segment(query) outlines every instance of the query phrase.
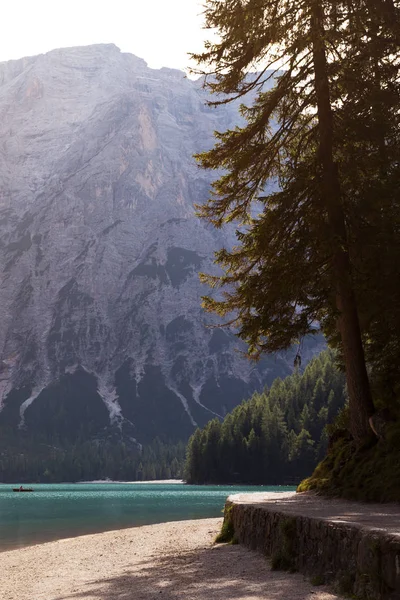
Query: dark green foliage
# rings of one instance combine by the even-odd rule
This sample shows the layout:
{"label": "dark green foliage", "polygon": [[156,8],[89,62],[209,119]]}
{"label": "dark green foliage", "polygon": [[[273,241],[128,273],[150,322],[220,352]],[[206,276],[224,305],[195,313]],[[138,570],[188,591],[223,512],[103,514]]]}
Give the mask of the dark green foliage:
{"label": "dark green foliage", "polygon": [[234,527],[232,517],[232,506],[225,506],[224,513],[224,520],[221,528],[221,532],[217,536],[215,540],[216,543],[230,543],[232,544],[237,543],[234,534]]}
{"label": "dark green foliage", "polygon": [[37,435],[33,437],[23,432],[16,436],[14,431],[1,428],[0,462],[0,482],[39,482],[46,483],[104,479],[122,481],[182,478],[185,449],[185,443],[172,444],[164,443],[157,438],[151,443],[140,449],[131,443],[115,440],[105,440],[87,441],[78,438],[74,443]]}
{"label": "dark green foliage", "polygon": [[[241,108],[245,125],[216,134],[216,146],[198,157],[202,167],[221,171],[209,200],[199,208],[200,216],[219,228],[230,222],[238,224],[238,245],[218,251],[215,257],[223,272],[220,276],[202,276],[215,291],[204,299],[204,306],[237,327],[238,335],[248,343],[250,355],[277,351],[313,332],[318,322],[331,344],[340,350],[347,376],[351,432],[359,443],[370,434],[369,422],[377,397],[395,403],[400,392],[399,362],[400,358],[400,288],[397,269],[400,257],[399,149],[400,123],[399,34],[399,3],[391,0],[225,0],[205,0],[206,26],[219,32],[203,53],[195,57],[206,75],[206,85],[217,94],[215,105],[243,96],[246,105]],[[364,355],[372,367],[375,395],[372,399]]]}
{"label": "dark green foliage", "polygon": [[373,439],[359,448],[342,427],[346,416],[340,416],[341,424],[335,431],[339,434],[336,441],[329,450],[328,454],[316,468],[311,476],[303,481],[298,487],[298,491],[312,491],[333,497],[341,497],[353,500],[376,502],[400,502],[400,426],[399,421],[388,424],[385,438],[378,441]]}
{"label": "dark green foliage", "polygon": [[353,593],[354,586],[355,580],[354,582],[354,577],[351,573],[345,572],[341,572],[338,576],[335,588],[339,594],[346,596],[345,597],[357,599],[356,598]]}
{"label": "dark green foliage", "polygon": [[271,566],[272,570],[283,570],[293,572],[296,570],[295,563],[295,552],[293,547],[296,534],[296,518],[288,517],[279,522],[280,536],[280,549],[271,556]]}
{"label": "dark green foliage", "polygon": [[320,586],[325,585],[325,580],[324,576],[320,575],[316,575],[312,577],[310,581],[313,586]]}
{"label": "dark green foliage", "polygon": [[292,561],[283,553],[281,551],[274,553],[271,557],[271,570],[292,571]]}
{"label": "dark green foliage", "polygon": [[309,363],[301,375],[298,371],[284,380],[276,379],[269,390],[254,394],[250,400],[244,402],[227,415],[222,423],[216,419],[209,422],[203,430],[197,429],[188,442],[185,477],[189,483],[232,483],[279,484],[297,482],[313,470],[316,464],[325,454],[327,443],[326,426],[344,404],[344,375],[335,368],[333,352],[325,351]]}

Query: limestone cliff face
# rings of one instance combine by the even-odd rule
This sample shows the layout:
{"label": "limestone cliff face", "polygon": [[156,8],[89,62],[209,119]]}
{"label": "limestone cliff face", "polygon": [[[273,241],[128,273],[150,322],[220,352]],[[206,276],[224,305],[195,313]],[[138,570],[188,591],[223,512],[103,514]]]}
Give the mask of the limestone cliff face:
{"label": "limestone cliff face", "polygon": [[206,292],[198,280],[198,270],[211,271],[213,250],[232,241],[228,234],[217,232],[195,217],[193,205],[207,198],[211,175],[199,169],[191,155],[211,146],[213,131],[231,126],[239,119],[234,105],[215,110],[204,106],[205,95],[198,83],[185,79],[183,73],[169,69],[153,70],[133,55],[123,53],[111,44],[51,51],[45,55],[0,64],[0,361],[0,423],[35,428],[47,435],[60,426],[67,437],[77,427],[91,436],[113,424],[141,442],[156,436],[183,437],[216,414],[222,415],[253,390],[279,374],[288,373],[290,360],[272,358],[255,367],[234,350],[239,342],[230,334],[205,327],[213,320],[200,309],[200,296]]}

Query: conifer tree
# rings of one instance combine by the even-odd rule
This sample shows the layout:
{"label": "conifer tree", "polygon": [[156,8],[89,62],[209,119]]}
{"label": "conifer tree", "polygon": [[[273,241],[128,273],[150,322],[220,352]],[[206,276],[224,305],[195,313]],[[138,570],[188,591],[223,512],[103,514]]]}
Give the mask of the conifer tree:
{"label": "conifer tree", "polygon": [[[340,391],[330,418],[336,415],[344,403],[344,374],[334,368],[334,357],[332,351],[325,351],[308,364],[303,374],[296,373],[272,385],[270,390],[254,394],[250,400],[244,402],[227,415],[221,425],[214,419],[201,430],[197,429],[189,441],[185,469],[185,476],[188,483],[226,483],[281,484],[289,480],[299,481],[310,474],[327,448],[326,426],[329,421],[328,409],[324,406],[317,416],[312,410],[317,382],[321,380],[325,396],[324,405],[328,404],[328,398],[334,388]],[[292,400],[299,387],[299,382],[304,384],[302,404],[296,407]]]}
{"label": "conifer tree", "polygon": [[[384,204],[363,180],[365,169],[373,170],[375,182],[392,127],[390,119],[398,120],[399,103],[396,87],[398,36],[393,22],[398,15],[397,3],[385,0],[344,0],[333,3],[325,0],[206,0],[206,27],[217,30],[220,39],[207,45],[205,53],[194,56],[200,65],[205,65],[206,84],[218,97],[214,104],[226,103],[252,92],[255,99],[251,106],[240,108],[247,125],[216,134],[217,142],[214,148],[199,157],[202,167],[210,169],[223,169],[209,201],[200,208],[200,215],[218,227],[232,221],[239,223],[238,246],[231,250],[223,249],[217,253],[217,262],[223,267],[224,276],[203,276],[212,287],[226,287],[222,297],[218,293],[204,299],[205,308],[224,316],[234,313],[230,322],[238,327],[240,336],[248,342],[250,355],[284,349],[303,336],[314,332],[317,321],[333,341],[338,340],[347,376],[351,429],[354,438],[359,441],[370,434],[369,419],[374,412],[364,353],[361,319],[368,311],[360,279],[354,270],[372,270],[379,250],[378,244],[370,245],[366,258],[360,251],[364,238],[349,217],[357,207],[361,218],[370,211],[364,197],[367,191],[374,196],[374,209],[385,214],[385,204],[394,207],[387,180],[383,185],[386,193]],[[373,67],[380,76],[378,90],[391,91],[390,111],[374,110],[376,85],[365,100],[367,84],[364,78],[371,68],[369,54],[374,49]],[[372,138],[368,126],[372,114],[378,128],[383,127],[383,136]],[[393,139],[389,150],[398,164],[398,147]],[[353,148],[361,148],[358,164],[352,156]],[[394,52],[396,59],[391,72],[387,64]],[[379,227],[373,232],[377,239],[382,232]],[[372,288],[378,283],[376,275],[372,280]],[[399,176],[390,172],[390,181]],[[273,181],[276,188],[267,187]]]}

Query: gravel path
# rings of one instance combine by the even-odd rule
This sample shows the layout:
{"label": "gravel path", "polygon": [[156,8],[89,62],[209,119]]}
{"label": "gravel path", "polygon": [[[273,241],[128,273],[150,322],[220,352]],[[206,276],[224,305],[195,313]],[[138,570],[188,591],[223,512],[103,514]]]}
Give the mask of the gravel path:
{"label": "gravel path", "polygon": [[214,545],[213,541],[222,524],[222,518],[167,523],[102,533],[63,540],[1,553],[0,586],[0,599],[5,600],[147,600],[153,599],[176,600],[333,600],[340,598],[323,587],[314,587],[299,574],[293,575],[271,571],[265,558],[238,545]]}

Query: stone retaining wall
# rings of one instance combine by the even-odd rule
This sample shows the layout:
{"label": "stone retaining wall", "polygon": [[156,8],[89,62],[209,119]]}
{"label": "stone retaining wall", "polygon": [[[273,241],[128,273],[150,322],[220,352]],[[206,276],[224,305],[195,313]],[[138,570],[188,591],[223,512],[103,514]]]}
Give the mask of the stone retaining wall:
{"label": "stone retaining wall", "polygon": [[225,509],[225,519],[233,524],[234,536],[238,542],[263,553],[270,557],[274,568],[299,571],[309,576],[317,583],[329,582],[334,584],[338,592],[355,595],[366,600],[400,600],[400,536],[390,535],[387,531],[363,527],[352,523],[312,517],[294,513],[278,502],[258,504],[253,503],[235,502],[235,497],[231,496],[227,501]]}

